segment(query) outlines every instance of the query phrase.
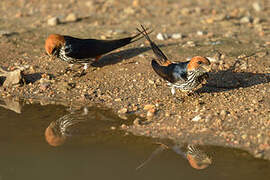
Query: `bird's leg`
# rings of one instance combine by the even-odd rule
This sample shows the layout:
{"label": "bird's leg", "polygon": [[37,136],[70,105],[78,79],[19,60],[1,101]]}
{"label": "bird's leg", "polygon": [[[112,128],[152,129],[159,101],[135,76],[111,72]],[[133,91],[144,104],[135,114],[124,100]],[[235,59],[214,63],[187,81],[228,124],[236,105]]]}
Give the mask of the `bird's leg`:
{"label": "bird's leg", "polygon": [[173,86],[172,85],[171,90],[172,95],[176,94],[175,93],[175,87]]}
{"label": "bird's leg", "polygon": [[170,86],[172,95],[176,94],[175,93],[175,87],[172,83],[168,82],[167,81],[167,85]]}
{"label": "bird's leg", "polygon": [[89,65],[88,63],[83,63],[84,66],[82,71],[79,73],[74,75],[74,77],[81,77],[87,74],[86,73],[85,71],[87,70],[87,69]]}
{"label": "bird's leg", "polygon": [[65,73],[73,71],[72,70],[73,64],[69,64],[67,68],[65,69]]}

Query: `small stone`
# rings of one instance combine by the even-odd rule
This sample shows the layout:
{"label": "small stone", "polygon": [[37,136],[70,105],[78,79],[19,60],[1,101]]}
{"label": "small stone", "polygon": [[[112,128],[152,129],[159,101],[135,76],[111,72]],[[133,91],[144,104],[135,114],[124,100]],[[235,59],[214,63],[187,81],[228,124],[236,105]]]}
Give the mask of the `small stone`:
{"label": "small stone", "polygon": [[127,108],[123,108],[119,110],[118,111],[119,114],[123,114],[127,113],[128,109]]}
{"label": "small stone", "polygon": [[115,126],[111,126],[110,128],[111,130],[115,130],[117,128]]}
{"label": "small stone", "polygon": [[158,40],[163,40],[161,41],[168,39],[168,35],[166,34],[158,33],[156,37]]}
{"label": "small stone", "polygon": [[121,98],[118,98],[113,101],[117,102],[120,102],[121,100]]}
{"label": "small stone", "polygon": [[154,84],[154,81],[150,79],[148,80],[149,84]]}
{"label": "small stone", "polygon": [[122,129],[127,129],[129,127],[127,125],[123,124],[121,126]]}
{"label": "small stone", "polygon": [[254,10],[258,12],[260,12],[262,10],[261,6],[258,2],[254,2],[252,5]]}
{"label": "small stone", "polygon": [[229,113],[225,110],[221,110],[220,113],[221,116],[225,116]]}
{"label": "small stone", "polygon": [[197,31],[197,35],[202,36],[207,34],[207,32],[205,31],[199,31],[201,30]]}
{"label": "small stone", "polygon": [[243,134],[241,137],[243,138],[241,139],[246,139],[247,138],[247,134]]}
{"label": "small stone", "polygon": [[7,31],[3,30],[0,30],[0,37],[4,36],[8,36],[14,34],[14,32]]}
{"label": "small stone", "polygon": [[135,13],[135,10],[131,7],[126,7],[128,8],[124,9],[124,13],[129,14],[130,15]]}
{"label": "small stone", "polygon": [[68,14],[65,20],[67,21],[65,22],[76,22],[78,19],[75,13],[72,13]]}
{"label": "small stone", "polygon": [[133,122],[134,125],[141,125],[141,120],[138,118],[136,118]]}
{"label": "small stone", "polygon": [[[257,16],[255,19],[254,17],[253,24],[259,25],[257,24],[259,24],[263,21],[259,18]],[[259,28],[257,29],[261,29],[263,28]]]}
{"label": "small stone", "polygon": [[244,23],[242,24],[247,23],[251,23],[252,22],[252,18],[249,16],[245,16],[240,19],[240,23]]}
{"label": "small stone", "polygon": [[40,84],[40,88],[39,86],[40,90],[44,91],[50,87],[50,82],[43,82],[41,83]]}
{"label": "small stone", "polygon": [[201,118],[201,117],[202,116],[199,115],[195,116],[192,120],[193,122],[197,122],[202,119]]}
{"label": "small stone", "polygon": [[50,26],[55,26],[59,24],[60,22],[58,17],[53,17],[49,19],[48,18],[47,24]]}
{"label": "small stone", "polygon": [[187,41],[185,45],[183,46],[194,47],[197,45],[193,42],[195,41]]}
{"label": "small stone", "polygon": [[144,106],[144,110],[148,111],[148,110],[156,108],[154,107],[156,106],[152,104],[148,104]]}
{"label": "small stone", "polygon": [[174,39],[179,39],[183,38],[183,35],[180,33],[175,33],[171,35],[171,38]]}
{"label": "small stone", "polygon": [[149,109],[146,115],[149,119],[150,118],[153,117],[155,113],[155,109]]}

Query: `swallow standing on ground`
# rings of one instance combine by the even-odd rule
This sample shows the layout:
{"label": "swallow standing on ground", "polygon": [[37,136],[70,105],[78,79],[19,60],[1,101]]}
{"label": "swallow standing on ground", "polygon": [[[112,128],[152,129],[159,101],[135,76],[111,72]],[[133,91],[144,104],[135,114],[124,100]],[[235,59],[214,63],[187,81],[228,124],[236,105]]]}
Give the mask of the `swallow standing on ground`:
{"label": "swallow standing on ground", "polygon": [[143,30],[137,29],[140,33],[142,33],[149,42],[154,53],[158,61],[158,63],[154,58],[151,63],[152,67],[157,74],[164,79],[169,82],[168,85],[171,86],[171,93],[175,95],[175,87],[185,92],[192,92],[208,78],[208,73],[210,70],[210,62],[207,58],[199,56],[193,57],[190,61],[184,62],[175,62],[170,61],[158,47],[150,38],[147,33],[145,28],[141,25]]}
{"label": "swallow standing on ground", "polygon": [[81,39],[73,37],[56,34],[52,34],[47,37],[45,44],[45,49],[48,55],[59,58],[64,61],[72,65],[75,64],[83,64],[84,66],[83,70],[80,75],[84,75],[85,71],[88,67],[89,63],[96,61],[103,55],[114,50],[136,41],[142,38],[143,36],[140,37],[141,32],[135,35],[130,37],[120,39],[112,40],[85,39]]}

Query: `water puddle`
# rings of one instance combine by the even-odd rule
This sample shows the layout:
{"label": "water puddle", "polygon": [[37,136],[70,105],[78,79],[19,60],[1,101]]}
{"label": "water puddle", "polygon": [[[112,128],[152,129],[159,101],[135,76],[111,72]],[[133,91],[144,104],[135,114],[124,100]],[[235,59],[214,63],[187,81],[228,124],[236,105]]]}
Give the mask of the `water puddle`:
{"label": "water puddle", "polygon": [[22,180],[51,179],[117,179],[181,179],[243,179],[270,179],[270,162],[263,160],[254,158],[245,151],[221,147],[207,146],[202,147],[190,145],[183,143],[162,142],[157,139],[134,136],[118,129],[123,122],[127,124],[129,120],[124,120],[107,110],[92,107],[75,110],[71,110],[67,107],[56,105],[49,105],[43,106],[36,104],[23,106],[18,102],[10,99],[1,102],[0,113],[0,119],[1,123],[0,130],[0,180],[9,180],[18,179]]}

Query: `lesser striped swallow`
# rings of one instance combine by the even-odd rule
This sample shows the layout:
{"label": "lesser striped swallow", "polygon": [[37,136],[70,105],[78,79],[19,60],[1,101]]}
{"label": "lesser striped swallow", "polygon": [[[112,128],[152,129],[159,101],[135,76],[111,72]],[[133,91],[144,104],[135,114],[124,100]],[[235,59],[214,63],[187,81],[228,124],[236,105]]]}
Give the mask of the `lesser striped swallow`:
{"label": "lesser striped swallow", "polygon": [[153,70],[161,77],[165,80],[168,81],[168,85],[171,86],[171,93],[175,95],[175,87],[185,92],[192,92],[208,78],[208,73],[210,70],[210,62],[207,58],[199,56],[193,57],[190,61],[182,62],[174,62],[170,61],[160,49],[150,38],[147,33],[145,28],[141,24],[142,30],[137,28],[138,31],[144,35],[149,42],[152,49],[157,59],[153,59],[151,63]]}

